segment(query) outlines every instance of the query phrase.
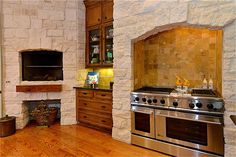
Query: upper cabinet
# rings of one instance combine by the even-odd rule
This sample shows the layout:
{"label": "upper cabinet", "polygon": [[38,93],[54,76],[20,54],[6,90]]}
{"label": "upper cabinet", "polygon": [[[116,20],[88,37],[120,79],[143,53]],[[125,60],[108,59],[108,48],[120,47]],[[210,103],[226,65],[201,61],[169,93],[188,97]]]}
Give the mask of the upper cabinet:
{"label": "upper cabinet", "polygon": [[102,19],[101,18],[101,5],[102,4],[98,3],[97,4],[90,6],[86,9],[86,22],[88,27],[91,26],[97,25],[100,24]]}
{"label": "upper cabinet", "polygon": [[104,22],[108,22],[113,20],[113,1],[107,1],[105,2],[104,3],[102,9],[103,14],[103,18]]}
{"label": "upper cabinet", "polygon": [[86,67],[111,67],[113,64],[113,1],[109,0],[86,0],[85,2],[84,0],[86,7]]}

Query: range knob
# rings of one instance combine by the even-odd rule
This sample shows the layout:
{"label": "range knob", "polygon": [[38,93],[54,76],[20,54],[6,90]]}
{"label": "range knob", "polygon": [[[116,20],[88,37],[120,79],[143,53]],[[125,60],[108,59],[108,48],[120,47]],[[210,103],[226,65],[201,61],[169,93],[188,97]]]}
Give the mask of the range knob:
{"label": "range knob", "polygon": [[213,107],[213,104],[207,104],[207,108],[209,109],[213,109],[214,105]]}
{"label": "range knob", "polygon": [[161,99],[160,102],[161,104],[165,104],[165,100],[163,99]]}
{"label": "range knob", "polygon": [[202,103],[198,102],[197,104],[196,102],[196,106],[199,108],[203,107],[202,106]]}
{"label": "range knob", "polygon": [[149,100],[147,101],[149,104],[153,102],[152,101],[151,99],[147,99]]}
{"label": "range knob", "polygon": [[146,102],[146,98],[142,98],[142,101],[145,102]]}
{"label": "range knob", "polygon": [[174,101],[176,102],[173,102],[173,106],[176,107],[178,106],[178,102]]}
{"label": "range knob", "polygon": [[194,103],[189,103],[189,106],[192,110],[195,106]]}
{"label": "range knob", "polygon": [[157,99],[153,99],[153,103],[157,103]]}
{"label": "range knob", "polygon": [[139,101],[139,97],[135,97],[135,101],[139,102],[137,101]]}

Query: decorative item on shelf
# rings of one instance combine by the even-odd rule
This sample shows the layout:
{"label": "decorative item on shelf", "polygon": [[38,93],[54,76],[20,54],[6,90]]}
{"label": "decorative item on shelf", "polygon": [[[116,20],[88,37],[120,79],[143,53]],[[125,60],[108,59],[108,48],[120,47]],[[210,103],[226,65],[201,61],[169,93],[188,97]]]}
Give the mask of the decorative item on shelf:
{"label": "decorative item on shelf", "polygon": [[99,73],[97,72],[88,72],[88,77],[87,75],[88,83],[92,88],[94,88],[98,85],[99,81]]}
{"label": "decorative item on shelf", "polygon": [[203,78],[202,87],[203,89],[207,89],[208,85],[207,79],[206,78],[204,74]]}
{"label": "decorative item on shelf", "polygon": [[99,54],[99,45],[94,45],[92,46],[93,50],[93,54]]}
{"label": "decorative item on shelf", "polygon": [[108,32],[109,37],[112,38],[113,36],[113,29],[109,29]]}
{"label": "decorative item on shelf", "polygon": [[213,83],[213,80],[211,76],[210,74],[210,76],[208,86],[208,88],[213,90],[213,85],[214,87]]}
{"label": "decorative item on shelf", "polygon": [[97,63],[98,63],[98,58],[92,58],[91,62],[92,64]]}
{"label": "decorative item on shelf", "polygon": [[187,93],[188,89],[188,88],[190,85],[190,84],[189,80],[188,80],[184,78],[183,87],[183,92],[186,93]]}
{"label": "decorative item on shelf", "polygon": [[107,58],[107,62],[112,62],[113,57],[112,52],[113,51],[109,51],[109,48],[106,53]]}
{"label": "decorative item on shelf", "polygon": [[182,85],[183,85],[182,81],[180,77],[176,75],[176,83],[177,91],[182,89]]}
{"label": "decorative item on shelf", "polygon": [[98,37],[95,33],[95,35],[91,36],[91,41],[99,41],[99,35]]}
{"label": "decorative item on shelf", "polygon": [[108,29],[107,33],[106,38],[109,39],[113,38],[113,29],[111,28],[112,29]]}
{"label": "decorative item on shelf", "polygon": [[49,108],[45,101],[42,100],[38,106],[31,112],[32,117],[35,119],[39,126],[49,126],[53,124],[56,119],[57,114],[58,110],[57,107],[51,107]]}

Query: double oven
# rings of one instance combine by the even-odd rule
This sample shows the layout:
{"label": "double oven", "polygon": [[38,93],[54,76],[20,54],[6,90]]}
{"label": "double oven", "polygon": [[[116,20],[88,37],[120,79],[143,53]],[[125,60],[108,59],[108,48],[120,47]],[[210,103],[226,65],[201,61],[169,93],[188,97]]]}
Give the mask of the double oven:
{"label": "double oven", "polygon": [[[219,117],[195,114],[184,112],[175,111],[143,107],[132,105],[131,111],[132,111],[131,117],[132,121],[132,133],[135,135],[140,135],[140,137],[145,139],[145,137],[149,138],[152,140],[160,140],[160,142],[167,142],[167,145],[172,144],[180,147],[183,146],[187,148],[193,149],[192,154],[199,154],[198,150],[205,151],[206,153],[199,153],[204,155],[202,156],[207,156],[207,152],[215,154],[220,156],[223,155],[224,149],[224,143],[223,138],[217,138],[219,137],[223,137],[223,128],[222,124],[223,118]],[[186,150],[186,156],[189,154]],[[168,154],[173,154],[168,152],[164,152]],[[171,151],[175,151],[173,147]],[[179,155],[174,153],[175,156]],[[166,147],[167,149],[172,147]],[[183,150],[182,152],[185,154],[185,152]]]}
{"label": "double oven", "polygon": [[[161,104],[159,105],[154,105],[151,103],[141,103],[135,100],[131,102],[131,133],[132,131],[131,140],[132,144],[141,146],[175,156],[185,157],[198,157],[223,156],[224,154],[223,124],[223,114],[213,114],[216,112],[211,112],[212,114],[207,113],[209,112],[202,112],[197,113],[190,110],[183,109],[179,109],[176,107],[170,107],[169,103],[175,104],[167,99],[165,101],[161,101],[168,105]],[[136,95],[131,98],[133,99],[138,96]]]}

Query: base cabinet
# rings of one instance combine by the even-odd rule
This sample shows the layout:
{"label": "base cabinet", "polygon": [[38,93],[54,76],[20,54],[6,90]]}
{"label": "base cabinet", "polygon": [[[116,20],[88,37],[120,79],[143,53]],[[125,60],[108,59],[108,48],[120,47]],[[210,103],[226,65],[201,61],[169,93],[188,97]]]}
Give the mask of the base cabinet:
{"label": "base cabinet", "polygon": [[112,92],[110,91],[89,90],[83,89],[76,89],[76,105],[77,113],[76,111],[77,117],[77,122],[82,125],[93,128],[110,133],[111,133],[113,124],[112,119]]}

